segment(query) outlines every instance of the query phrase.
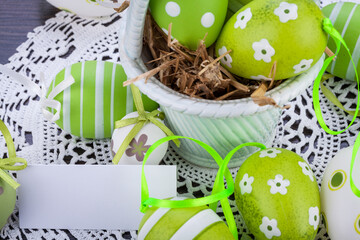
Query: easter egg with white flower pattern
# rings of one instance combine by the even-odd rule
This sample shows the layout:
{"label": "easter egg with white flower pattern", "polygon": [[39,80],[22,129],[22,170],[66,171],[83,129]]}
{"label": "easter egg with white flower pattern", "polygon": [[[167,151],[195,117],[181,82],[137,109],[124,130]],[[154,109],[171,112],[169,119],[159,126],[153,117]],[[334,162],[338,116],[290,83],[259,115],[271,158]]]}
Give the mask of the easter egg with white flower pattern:
{"label": "easter egg with white flower pattern", "polygon": [[217,56],[224,56],[221,60],[222,65],[228,70],[236,75],[250,79],[263,80],[269,80],[271,70],[276,63],[276,69],[275,80],[284,79],[298,75],[307,70],[317,62],[321,57],[326,47],[327,40],[327,36],[322,27],[322,22],[324,17],[318,6],[311,0],[254,0],[247,4],[231,17],[224,26],[216,44],[216,52]]}
{"label": "easter egg with white flower pattern", "polygon": [[[159,240],[157,239],[166,240],[175,239],[182,240],[188,239],[205,240],[230,240],[234,238],[226,225],[216,213],[205,205],[200,207],[182,208],[164,208],[152,207],[147,210],[140,224],[139,228],[138,239],[141,240]],[[175,197],[170,200],[181,200],[186,199],[181,197]]]}
{"label": "easter egg with white flower pattern", "polygon": [[227,11],[228,4],[228,0],[171,0],[173,1],[165,0],[151,0],[149,4],[149,8],[154,19],[159,26],[167,34],[168,32],[169,24],[172,23],[171,34],[172,37],[177,39],[183,45],[193,50],[197,49],[199,42],[205,38],[205,45],[208,47],[214,43],[218,36],[224,23]]}
{"label": "easter egg with white flower pattern", "polygon": [[1,178],[0,179],[0,229],[2,229],[7,222],[8,219],[14,210],[16,201],[16,190],[13,188],[6,182]]}
{"label": "easter egg with white flower pattern", "polygon": [[[354,63],[358,73],[360,73],[360,5],[352,2],[338,2],[325,6],[322,10],[325,16],[329,17],[335,28],[342,36],[348,47],[354,61]],[[356,77],[354,67],[349,55],[345,48],[341,46],[339,53],[334,61],[328,66],[327,71],[331,73],[336,76],[346,79],[356,81]],[[335,54],[336,50],[336,45],[333,39],[329,39],[328,46]]]}
{"label": "easter egg with white flower pattern", "polygon": [[[58,126],[67,132],[80,137],[93,139],[110,138],[114,129],[114,125],[115,121],[119,120],[128,113],[132,112],[136,109],[134,105],[130,86],[123,87],[123,82],[127,80],[127,77],[122,66],[116,63],[101,61],[86,61],[73,64],[65,68],[56,75],[49,87],[48,92],[48,97],[53,89],[71,75],[75,81],[72,85],[57,95],[54,99],[60,102],[61,106],[60,113],[60,119],[55,122]],[[142,99],[146,111],[152,111],[158,108],[158,104],[151,100],[146,95],[142,95]],[[55,109],[50,109],[51,113],[55,113]]]}
{"label": "easter egg with white flower pattern", "polygon": [[[321,199],[322,213],[324,217],[326,227],[329,235],[332,240],[356,239],[360,239],[360,198],[355,195],[352,190],[350,184],[350,168],[353,150],[353,146],[351,146],[340,150],[327,165],[322,181],[321,188]],[[360,157],[358,154],[354,163],[352,176],[355,185],[359,188],[360,176]]]}
{"label": "easter egg with white flower pattern", "polygon": [[282,239],[286,240],[291,239],[304,239],[313,240],[316,235],[320,220],[320,199],[318,187],[315,177],[308,163],[295,153],[286,149],[276,148],[271,148],[259,151],[250,156],[243,164],[238,171],[235,182],[235,193],[236,203],[251,233],[258,239]]}
{"label": "easter egg with white flower pattern", "polygon": [[[145,154],[152,144],[161,139],[167,135],[157,126],[153,123],[149,122],[140,130],[127,147],[124,153],[119,161],[119,164],[126,165],[142,165]],[[112,135],[111,143],[112,155],[115,156],[115,155],[125,139],[136,124],[132,124],[127,126],[120,128],[115,129]],[[147,160],[146,165],[156,165],[160,163],[165,155],[167,151],[168,145],[167,141],[156,148],[151,154]],[[138,117],[139,116],[138,112],[134,112],[126,115],[122,120]],[[155,119],[157,120],[163,123],[163,121],[159,119]]]}

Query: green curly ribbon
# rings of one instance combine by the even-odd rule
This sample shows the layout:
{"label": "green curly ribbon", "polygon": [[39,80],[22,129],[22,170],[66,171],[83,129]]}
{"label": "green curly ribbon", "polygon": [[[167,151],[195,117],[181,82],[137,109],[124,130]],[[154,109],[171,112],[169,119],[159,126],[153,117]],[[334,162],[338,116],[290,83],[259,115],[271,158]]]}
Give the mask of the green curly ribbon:
{"label": "green curly ribbon", "polygon": [[[137,109],[139,117],[124,119],[115,122],[115,128],[120,128],[134,124],[135,125],[126,137],[122,143],[116,154],[112,160],[114,164],[118,164],[126,149],[130,143],[133,139],[144,126],[148,123],[152,123],[158,127],[168,136],[174,136],[171,130],[158,120],[156,119],[164,119],[164,114],[158,110],[155,110],[149,113],[145,112],[141,96],[140,90],[133,84],[130,85],[135,105]],[[181,146],[180,145],[180,140],[173,140],[177,147]]]}
{"label": "green curly ribbon", "polygon": [[[182,208],[195,207],[207,205],[214,211],[216,211],[218,201],[220,201],[228,226],[235,239],[238,239],[237,227],[233,215],[228,199],[228,198],[234,191],[234,181],[230,172],[227,166],[234,153],[241,148],[247,146],[256,146],[262,149],[266,148],[263,144],[257,143],[248,143],[240,145],[227,155],[224,160],[221,157],[212,147],[198,140],[192,138],[180,136],[170,136],[161,139],[154,143],[148,150],[144,158],[143,162],[141,180],[141,202],[140,211],[144,213],[150,206],[153,206],[165,208]],[[144,170],[146,161],[151,153],[160,145],[165,142],[176,139],[180,139],[180,138],[194,141],[206,150],[214,159],[220,167],[217,174],[214,184],[212,194],[208,196],[196,199],[174,200],[166,200],[153,198],[149,197],[149,191]],[[225,188],[223,179],[225,177],[227,184],[227,188]]]}
{"label": "green curly ribbon", "polygon": [[[2,179],[9,184],[12,188],[17,189],[20,185],[6,172],[9,171],[16,171],[25,169],[27,167],[27,163],[25,159],[17,157],[16,156],[15,146],[14,145],[13,140],[9,131],[6,126],[2,120],[0,120],[0,131],[3,135],[5,139],[7,146],[9,158],[5,159],[0,159],[0,179]],[[23,164],[21,165],[14,165],[17,163]]]}
{"label": "green curly ribbon", "polygon": [[[339,108],[352,116],[356,115],[355,114],[355,111],[353,111],[346,109],[343,105],[338,99],[331,91],[331,90],[326,87],[323,83],[330,78],[334,77],[334,75],[327,73],[329,74],[324,74],[322,78],[320,87],[322,92],[326,98]],[[357,116],[360,116],[360,112],[358,112]]]}
{"label": "green curly ribbon", "polygon": [[[359,79],[355,64],[352,57],[350,52],[344,40],[340,34],[333,26],[329,18],[325,18],[323,21],[323,27],[324,31],[330,35],[333,39],[336,44],[336,54],[326,59],[323,66],[314,82],[313,93],[313,101],[315,113],[319,123],[322,128],[328,133],[334,135],[340,134],[347,130],[354,122],[359,113],[360,100],[359,96],[360,94]],[[334,131],[328,128],[323,118],[320,106],[319,95],[319,87],[322,81],[322,77],[326,69],[331,62],[338,54],[340,50],[341,44],[345,47],[349,55],[354,68],[356,77],[358,93],[356,110],[353,114],[353,117],[349,125],[345,129],[338,131]],[[360,190],[356,186],[353,181],[352,173],[354,164],[358,150],[360,146],[360,139],[359,134],[355,142],[351,161],[350,168],[350,186],[353,192],[356,196],[360,197]],[[325,94],[329,94],[328,93],[325,89]]]}

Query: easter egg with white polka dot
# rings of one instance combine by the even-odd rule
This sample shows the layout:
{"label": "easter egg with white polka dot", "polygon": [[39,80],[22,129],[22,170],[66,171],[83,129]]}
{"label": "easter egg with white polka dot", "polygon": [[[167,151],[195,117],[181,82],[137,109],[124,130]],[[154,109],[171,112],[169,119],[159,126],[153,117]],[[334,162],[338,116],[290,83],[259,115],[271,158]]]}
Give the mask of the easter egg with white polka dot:
{"label": "easter egg with white polka dot", "polygon": [[[67,67],[58,73],[53,80],[48,90],[48,98],[54,88],[61,83],[71,75],[75,81],[72,85],[56,95],[57,96],[53,98],[61,103],[60,119],[55,122],[62,129],[76,136],[95,139],[110,138],[114,129],[114,125],[115,121],[119,120],[127,114],[134,111],[135,109],[130,86],[123,87],[123,82],[127,80],[127,77],[122,66],[116,63],[101,61],[86,61],[73,64]],[[146,95],[142,95],[145,110],[150,111],[154,110],[158,108],[158,104],[151,100]],[[55,112],[54,108],[49,111]]]}
{"label": "easter egg with white polka dot", "polygon": [[228,4],[228,0],[195,0],[197,1],[189,0],[150,0],[149,7],[152,15],[157,24],[161,27],[166,34],[167,34],[170,22],[172,24],[171,33],[172,37],[177,39],[183,45],[193,50],[197,49],[199,43],[206,35],[205,44],[208,47],[214,43],[218,36],[225,20]]}
{"label": "easter egg with white polka dot", "polygon": [[[321,199],[322,213],[325,221],[324,221],[329,235],[332,240],[355,239],[360,239],[360,198],[353,193],[350,184],[350,163],[352,158],[353,146],[342,149],[338,152],[328,164],[324,173],[321,186]],[[359,189],[360,177],[360,158],[358,154],[353,167],[353,172],[352,176],[355,184]]]}
{"label": "easter egg with white polka dot", "polygon": [[272,239],[272,238],[285,240],[292,239],[302,239],[313,240],[316,235],[320,220],[320,199],[318,186],[314,175],[308,163],[295,153],[286,149],[276,148],[271,148],[259,151],[250,156],[243,164],[238,171],[235,182],[235,197],[238,208],[241,213],[250,232],[259,240]]}
{"label": "easter egg with white polka dot", "polygon": [[[360,5],[352,2],[338,2],[325,6],[322,10],[325,16],[329,18],[333,24],[335,28],[342,36],[348,47],[354,61],[354,63],[358,73],[360,73]],[[350,80],[356,81],[356,77],[354,67],[352,63],[349,55],[345,48],[341,46],[339,53],[334,61],[328,66],[327,71],[338,77]],[[336,45],[333,39],[329,39],[328,46],[335,54],[336,51]]]}
{"label": "easter egg with white polka dot", "polygon": [[324,17],[318,6],[311,0],[253,0],[242,8],[229,19],[225,25],[216,43],[216,52],[217,56],[224,56],[221,60],[222,65],[231,72],[239,76],[250,79],[263,80],[269,80],[270,73],[275,63],[276,69],[275,80],[284,79],[300,74],[307,70],[319,60],[325,50],[327,41],[327,36],[322,27],[322,21]]}
{"label": "easter egg with white polka dot", "polygon": [[[180,208],[172,208],[174,209],[152,207],[147,210],[141,222],[139,227],[138,240],[156,240],[154,239],[168,240],[172,239],[177,240],[193,239],[202,240],[230,240],[234,238],[226,225],[215,212],[206,206],[200,206],[202,207]],[[185,198],[177,197],[171,200],[181,200]]]}
{"label": "easter egg with white polka dot", "polygon": [[7,182],[0,178],[0,229],[4,227],[4,226],[7,222],[8,219],[14,210],[16,201],[16,190],[10,186]]}
{"label": "easter egg with white polka dot", "polygon": [[[142,165],[144,157],[147,151],[151,145],[162,138],[166,137],[166,135],[161,129],[151,122],[149,122],[142,128],[130,143],[119,161],[119,164],[128,165]],[[127,136],[136,124],[132,124],[124,127],[115,129],[112,136],[111,144],[112,152],[113,156],[114,156]],[[154,150],[147,160],[146,165],[155,165],[159,164],[165,155],[167,151],[168,146],[168,142],[162,144]],[[125,119],[134,118],[139,116],[138,112],[134,112],[126,115],[122,120]],[[158,121],[163,122],[159,118]]]}

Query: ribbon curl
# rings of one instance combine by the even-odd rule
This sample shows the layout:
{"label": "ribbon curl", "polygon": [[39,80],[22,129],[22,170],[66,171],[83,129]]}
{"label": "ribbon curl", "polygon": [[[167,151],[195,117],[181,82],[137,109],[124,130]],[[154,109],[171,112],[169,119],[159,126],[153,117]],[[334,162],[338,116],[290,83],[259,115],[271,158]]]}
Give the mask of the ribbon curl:
{"label": "ribbon curl", "polygon": [[[350,51],[341,35],[334,27],[328,17],[323,20],[323,30],[330,35],[333,39],[336,45],[336,53],[332,56],[326,59],[323,66],[314,82],[313,91],[313,103],[316,116],[319,123],[322,128],[328,133],[334,135],[340,134],[347,130],[354,122],[356,118],[359,114],[360,98],[360,92],[359,79],[357,71],[356,66],[351,55]],[[338,54],[340,50],[342,44],[351,58],[350,59],[354,68],[357,84],[358,93],[357,100],[357,105],[354,113],[352,111],[353,117],[349,125],[345,129],[338,131],[334,131],[328,128],[323,118],[320,106],[319,93],[319,88],[322,81],[322,77],[325,71],[331,62]],[[360,145],[360,135],[358,135],[354,145],[350,167],[350,186],[354,194],[358,197],[360,197],[360,191],[354,183],[353,178],[353,168]],[[326,90],[325,89],[325,94],[330,96]]]}
{"label": "ribbon curl", "polygon": [[[17,81],[31,91],[40,97],[41,101],[41,106],[44,117],[49,121],[53,122],[57,121],[60,117],[61,103],[54,99],[57,95],[75,83],[73,76],[71,75],[54,87],[46,98],[46,93],[47,93],[44,81],[44,76],[42,72],[40,75],[40,80],[38,85],[24,76],[8,68],[1,64],[0,65],[0,72],[7,75],[11,78]],[[49,111],[48,108],[51,108],[55,110],[55,114]]]}
{"label": "ribbon curl", "polygon": [[[22,158],[16,157],[16,153],[14,144],[10,133],[6,126],[2,120],[0,120],[0,131],[3,135],[5,139],[7,146],[9,158],[5,159],[0,159],[0,179],[2,179],[9,184],[12,188],[16,189],[21,185],[15,181],[7,172],[8,171],[16,171],[25,169],[27,166],[27,162],[26,160]],[[18,163],[23,165],[14,165]]]}
{"label": "ribbon curl", "polygon": [[[135,85],[131,84],[131,89],[133,96],[134,102],[139,116],[137,117],[119,120],[115,122],[115,128],[120,128],[131,125],[135,124],[135,125],[126,137],[122,143],[112,161],[114,164],[118,164],[126,149],[130,143],[133,139],[143,127],[148,123],[152,123],[158,127],[168,136],[172,136],[174,135],[171,130],[162,123],[157,119],[164,119],[164,114],[158,110],[155,110],[149,113],[145,112],[144,106],[142,100],[140,91]],[[178,148],[180,145],[180,141],[176,139],[172,140]]]}
{"label": "ribbon curl", "polygon": [[[234,193],[234,181],[230,172],[227,166],[233,155],[237,151],[241,148],[248,146],[253,146],[258,147],[261,149],[266,149],[266,146],[260,143],[249,143],[241,144],[230,152],[223,160],[219,154],[210,146],[198,140],[192,138],[180,136],[170,136],[161,139],[154,143],[148,150],[143,160],[141,180],[141,202],[140,211],[144,213],[150,206],[153,206],[165,208],[185,208],[209,205],[210,209],[216,212],[218,202],[220,201],[229,229],[235,239],[238,239],[238,234],[236,225],[228,199],[229,196]],[[192,140],[205,149],[214,159],[220,167],[219,169],[213,186],[213,190],[210,196],[195,199],[175,200],[166,200],[149,197],[149,190],[145,175],[145,165],[148,158],[153,151],[160,145],[165,142],[179,138]],[[226,189],[223,180],[225,176],[227,187]]]}

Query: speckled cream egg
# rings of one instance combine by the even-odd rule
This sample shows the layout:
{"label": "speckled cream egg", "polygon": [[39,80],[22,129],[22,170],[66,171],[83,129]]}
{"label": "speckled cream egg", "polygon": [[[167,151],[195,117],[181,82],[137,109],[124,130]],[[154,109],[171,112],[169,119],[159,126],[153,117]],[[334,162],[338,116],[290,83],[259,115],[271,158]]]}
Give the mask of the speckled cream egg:
{"label": "speckled cream egg", "polygon": [[[322,10],[325,16],[329,17],[335,28],[341,34],[347,45],[349,49],[355,64],[358,73],[360,73],[360,5],[352,2],[338,2],[325,6]],[[354,68],[349,55],[345,48],[341,46],[339,53],[334,61],[328,66],[327,71],[331,73],[336,76],[349,80],[356,81],[355,73]],[[329,39],[328,46],[335,54],[336,51],[336,45],[333,39]]]}
{"label": "speckled cream egg", "polygon": [[[160,139],[166,137],[166,134],[158,127],[154,124],[150,122],[144,126],[130,143],[126,149],[123,155],[119,161],[119,164],[128,165],[142,165],[144,157],[147,151],[151,145]],[[112,137],[111,143],[112,153],[114,157],[120,147],[122,143],[126,137],[130,132],[135,125],[133,124],[128,126],[120,128],[114,130]],[[146,164],[153,165],[159,164],[165,155],[167,151],[168,145],[167,141],[156,148],[152,153],[147,160]],[[134,112],[126,115],[123,119],[138,117],[138,112]]]}
{"label": "speckled cream egg", "polygon": [[[276,62],[276,72],[275,79],[285,79],[299,74],[307,70],[319,60],[325,50],[327,41],[327,36],[322,27],[322,21],[324,17],[318,6],[311,0],[254,0],[243,7],[235,14],[231,17],[225,25],[216,43],[216,52],[217,56],[225,55],[221,62],[224,67],[236,75],[250,79],[263,80],[269,80],[269,75],[274,63]],[[230,49],[230,53],[226,54]]]}
{"label": "speckled cream egg", "polygon": [[16,190],[10,186],[7,182],[0,178],[0,229],[2,229],[7,222],[8,219],[14,210],[16,201]]}
{"label": "speckled cream egg", "polygon": [[169,24],[172,23],[171,35],[179,41],[183,45],[193,50],[197,49],[200,40],[204,39],[205,35],[207,34],[205,41],[206,46],[208,47],[214,43],[218,36],[225,20],[228,4],[228,0],[171,0],[173,1],[165,0],[151,0],[149,4],[149,8],[153,17],[156,22],[163,30],[167,35]]}
{"label": "speckled cream egg", "polygon": [[295,153],[286,149],[276,148],[269,148],[255,153],[248,158],[240,168],[237,174],[235,182],[235,193],[236,203],[245,221],[246,225],[252,234],[259,240],[272,239],[302,239],[313,240],[316,235],[320,219],[320,199],[318,186],[313,173],[308,163]]}
{"label": "speckled cream egg", "polygon": [[[115,121],[119,120],[127,114],[135,110],[132,96],[130,86],[123,87],[123,82],[127,80],[127,77],[122,66],[116,63],[101,61],[86,61],[73,64],[67,67],[58,73],[52,81],[48,90],[48,94],[60,83],[66,79],[71,75],[76,82],[53,98],[61,103],[60,115],[60,119],[56,121],[56,124],[65,131],[79,137],[95,139],[110,138],[114,129],[114,125]],[[151,100],[146,95],[142,95],[145,110],[152,111],[158,108],[158,104]],[[50,109],[53,113],[55,109]]]}
{"label": "speckled cream egg", "polygon": [[[340,150],[328,164],[325,170],[322,181],[321,190],[321,195],[322,213],[324,217],[328,234],[332,240],[360,239],[360,198],[353,193],[350,186],[350,163],[352,158],[353,146]],[[353,179],[357,187],[359,187],[360,177],[360,157],[358,155],[354,164],[353,173]]]}
{"label": "speckled cream egg", "polygon": [[75,0],[77,1],[69,0],[47,0],[48,2],[59,9],[83,16],[90,17],[95,17],[108,16],[114,13],[114,9],[101,6],[94,0]]}
{"label": "speckled cream egg", "polygon": [[[182,208],[172,208],[174,209],[152,207],[147,210],[140,224],[139,228],[138,239],[141,240],[171,240],[183,240],[187,239],[206,240],[230,240],[234,238],[226,225],[215,212],[206,206],[200,206],[202,207]],[[180,197],[176,197],[171,200],[180,200],[185,199]]]}

